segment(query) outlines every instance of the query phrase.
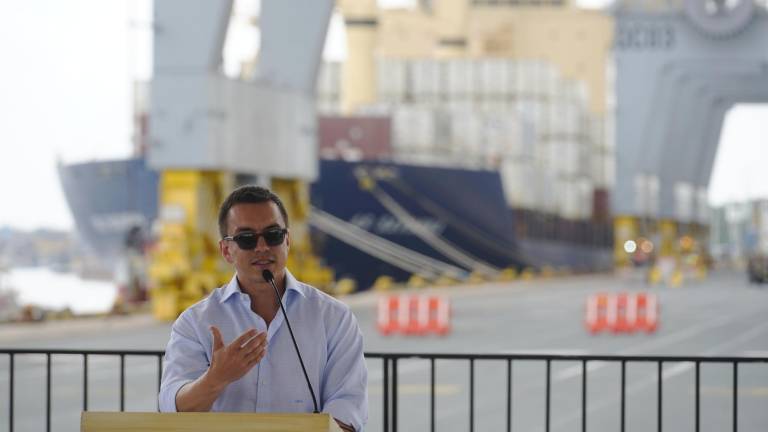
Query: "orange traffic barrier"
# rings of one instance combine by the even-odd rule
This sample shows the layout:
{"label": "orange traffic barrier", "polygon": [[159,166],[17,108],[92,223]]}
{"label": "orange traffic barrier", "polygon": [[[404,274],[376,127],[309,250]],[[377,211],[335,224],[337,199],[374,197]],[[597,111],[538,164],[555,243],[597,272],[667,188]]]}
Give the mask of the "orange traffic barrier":
{"label": "orange traffic barrier", "polygon": [[659,304],[654,294],[638,293],[628,293],[608,294],[602,293],[589,296],[587,300],[585,324],[590,332],[594,334],[604,331],[611,331],[615,333],[631,333],[636,331],[655,332],[658,326]]}
{"label": "orange traffic barrier", "polygon": [[379,298],[377,326],[381,334],[388,335],[397,333],[409,335],[417,335],[432,334],[445,335],[450,332],[450,306],[447,300],[438,296],[414,295],[394,295]]}

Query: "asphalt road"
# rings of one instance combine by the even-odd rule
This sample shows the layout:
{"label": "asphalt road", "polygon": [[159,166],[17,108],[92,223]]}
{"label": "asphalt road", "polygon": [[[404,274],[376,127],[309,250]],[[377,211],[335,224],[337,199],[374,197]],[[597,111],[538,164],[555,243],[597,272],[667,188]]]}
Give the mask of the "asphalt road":
{"label": "asphalt road", "polygon": [[[451,332],[448,336],[381,336],[375,328],[377,294],[367,293],[346,298],[359,320],[368,352],[513,353],[640,355],[768,356],[768,286],[749,285],[741,273],[716,273],[704,282],[688,282],[681,288],[647,287],[636,277],[593,276],[425,290],[449,299],[452,305]],[[0,326],[0,348],[45,348],[147,350],[163,350],[170,327],[145,315],[30,325]],[[656,333],[624,335],[609,334],[591,335],[583,328],[585,297],[595,292],[646,291],[656,293],[661,303],[660,327]],[[511,428],[516,431],[546,431],[546,363],[538,361],[515,361],[512,365]],[[469,392],[469,361],[436,360],[435,431],[470,431]],[[620,431],[621,364],[593,362],[587,366],[587,431]],[[15,365],[14,425],[16,431],[45,431],[45,358],[41,356],[16,356]],[[473,425],[475,431],[505,430],[507,415],[507,365],[505,361],[477,360],[474,368],[475,386]],[[83,402],[81,356],[55,356],[52,361],[51,423],[54,431],[77,431]],[[662,368],[662,430],[675,431],[695,430],[695,367],[689,363],[665,363]],[[402,359],[399,363],[398,431],[429,431],[429,361]],[[702,364],[700,371],[700,431],[723,431],[732,429],[733,367],[726,364]],[[552,362],[549,431],[580,431],[582,422],[581,363],[570,361]],[[658,364],[654,363],[626,363],[626,431],[652,431],[657,429]],[[738,426],[740,431],[768,431],[768,363],[739,366],[738,393]],[[132,412],[156,409],[157,358],[126,357],[126,409]],[[88,401],[90,410],[116,410],[119,406],[119,359],[90,357]],[[382,431],[382,361],[369,359],[370,431]],[[8,431],[9,362],[7,356],[0,356],[0,431]]]}

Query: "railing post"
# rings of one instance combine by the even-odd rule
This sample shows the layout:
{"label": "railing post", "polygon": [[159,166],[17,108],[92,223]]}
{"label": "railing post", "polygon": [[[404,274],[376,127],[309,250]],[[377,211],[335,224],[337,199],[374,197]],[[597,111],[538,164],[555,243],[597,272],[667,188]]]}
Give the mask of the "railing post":
{"label": "railing post", "polygon": [[387,357],[382,357],[383,371],[383,432],[390,432],[389,423],[389,404],[390,400],[389,393],[389,361]]}
{"label": "railing post", "polygon": [[430,357],[430,431],[433,432],[435,431],[435,359]]}
{"label": "railing post", "polygon": [[507,402],[506,406],[507,410],[507,419],[506,417],[507,432],[511,432],[512,426],[512,383],[513,379],[512,370],[512,360],[507,358]]}
{"label": "railing post", "polygon": [[663,414],[662,397],[663,399],[663,361],[659,360],[657,364],[657,432],[662,432]]}
{"label": "railing post", "polygon": [[9,353],[9,364],[9,431],[13,432],[14,428],[14,381],[15,357],[13,353]]}
{"label": "railing post", "polygon": [[120,357],[120,412],[125,411],[125,354],[121,352]]}
{"label": "railing post", "polygon": [[397,432],[398,422],[398,358],[393,356],[392,361],[392,381],[393,379],[392,392],[391,396],[392,398],[392,431]]}
{"label": "railing post", "polygon": [[624,432],[626,429],[626,418],[625,414],[626,408],[626,361],[622,359],[621,364],[621,396],[620,419],[620,428],[621,432]]}
{"label": "railing post", "polygon": [[700,362],[696,361],[695,364],[695,432],[700,432]]}
{"label": "railing post", "polygon": [[83,352],[83,411],[88,411],[88,354]]}
{"label": "railing post", "polygon": [[548,358],[546,361],[546,384],[545,407],[545,431],[549,432],[550,428],[550,415],[551,393],[551,359]]}
{"label": "railing post", "polygon": [[733,432],[738,432],[738,370],[738,363],[733,361]]}
{"label": "railing post", "polygon": [[586,410],[587,392],[587,360],[582,360],[582,406],[582,432],[586,432],[587,408]]}
{"label": "railing post", "polygon": [[51,428],[51,353],[46,353],[46,431],[50,432]]}
{"label": "railing post", "polygon": [[469,428],[470,432],[474,432],[474,374],[475,370],[474,365],[474,359],[470,357],[470,372],[469,376],[470,380],[469,385],[470,391],[469,402],[470,400],[469,421]]}

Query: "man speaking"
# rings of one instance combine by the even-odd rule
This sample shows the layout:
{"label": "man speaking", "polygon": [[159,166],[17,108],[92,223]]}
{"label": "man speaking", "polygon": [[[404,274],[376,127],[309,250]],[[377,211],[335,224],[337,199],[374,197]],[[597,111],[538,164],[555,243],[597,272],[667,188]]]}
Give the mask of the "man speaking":
{"label": "man speaking", "polygon": [[367,371],[363,355],[362,335],[356,320],[347,306],[311,286],[296,280],[286,268],[290,239],[288,215],[279,197],[267,189],[255,186],[243,186],[232,192],[222,204],[219,213],[220,253],[237,271],[230,282],[183,312],[173,325],[167,348],[159,397],[160,411],[291,412],[326,412],[333,416],[341,428],[347,431],[361,431],[367,420]]}

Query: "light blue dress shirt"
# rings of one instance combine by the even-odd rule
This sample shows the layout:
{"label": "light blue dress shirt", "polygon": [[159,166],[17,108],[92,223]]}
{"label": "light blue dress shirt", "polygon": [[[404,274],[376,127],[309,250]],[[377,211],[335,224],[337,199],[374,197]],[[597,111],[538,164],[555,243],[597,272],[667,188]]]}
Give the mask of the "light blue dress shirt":
{"label": "light blue dress shirt", "polygon": [[[248,329],[253,328],[260,332],[267,331],[267,354],[252,370],[226,388],[212,406],[212,411],[243,412],[313,412],[313,403],[282,312],[278,311],[268,328],[265,321],[251,310],[249,296],[241,291],[236,276],[228,284],[215,290],[207,297],[184,311],[173,325],[166,352],[159,398],[160,410],[166,412],[176,412],[175,396],[181,387],[202,375],[209,366],[212,355],[212,335],[209,327],[215,324],[220,330],[226,345]],[[283,301],[321,411],[331,414],[334,418],[351,425],[358,431],[362,430],[368,416],[367,387],[367,370],[363,354],[363,340],[356,318],[345,304],[306,284],[299,282],[286,269],[286,288]]]}

